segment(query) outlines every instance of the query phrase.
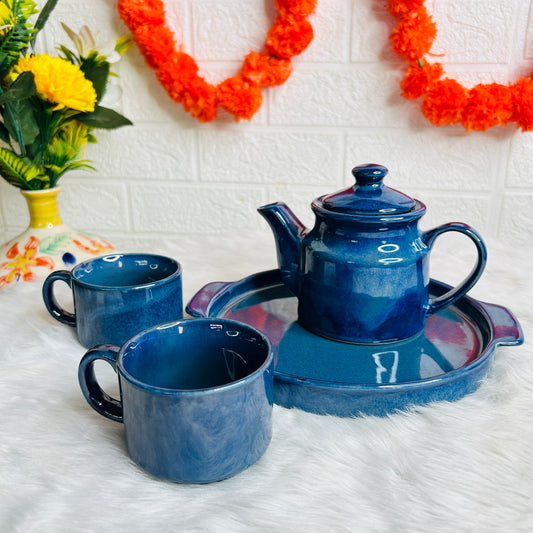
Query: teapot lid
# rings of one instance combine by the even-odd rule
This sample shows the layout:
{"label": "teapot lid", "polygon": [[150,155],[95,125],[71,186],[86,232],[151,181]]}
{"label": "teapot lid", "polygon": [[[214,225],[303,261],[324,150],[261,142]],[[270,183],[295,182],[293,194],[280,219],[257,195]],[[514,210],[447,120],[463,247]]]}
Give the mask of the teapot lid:
{"label": "teapot lid", "polygon": [[405,213],[413,210],[416,204],[415,200],[404,194],[383,184],[383,180],[388,172],[387,168],[377,164],[365,164],[354,167],[352,173],[356,181],[355,185],[347,189],[325,196],[322,201],[325,208],[337,212],[349,214],[376,215],[391,215]]}

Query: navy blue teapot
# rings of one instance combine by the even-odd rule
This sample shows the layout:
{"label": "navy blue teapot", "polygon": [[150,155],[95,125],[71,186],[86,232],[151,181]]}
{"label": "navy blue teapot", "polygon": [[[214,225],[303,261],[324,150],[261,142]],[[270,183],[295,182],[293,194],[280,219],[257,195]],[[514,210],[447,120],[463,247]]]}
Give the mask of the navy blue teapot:
{"label": "navy blue teapot", "polygon": [[[260,207],[258,211],[267,221],[275,234],[279,265],[284,283],[298,299],[298,322],[312,332],[331,339],[355,343],[383,343],[405,339],[421,331],[424,327],[426,317],[451,304],[466,294],[478,280],[486,264],[486,248],[479,234],[466,224],[457,222],[448,223],[427,231],[418,230],[418,221],[427,210],[423,203],[384,185],[383,179],[389,171],[381,165],[369,164],[355,167],[352,172],[356,181],[355,185],[344,190],[315,199],[311,205],[316,217],[314,227],[306,229],[285,203],[279,202]],[[450,230],[466,234],[475,244],[477,251],[476,265],[464,281],[446,293],[436,298],[429,298],[429,254],[437,236]]]}

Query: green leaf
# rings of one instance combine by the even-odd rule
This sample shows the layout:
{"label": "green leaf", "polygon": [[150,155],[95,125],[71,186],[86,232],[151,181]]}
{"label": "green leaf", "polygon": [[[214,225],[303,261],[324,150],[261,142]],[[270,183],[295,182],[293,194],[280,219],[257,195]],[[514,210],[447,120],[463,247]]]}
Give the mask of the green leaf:
{"label": "green leaf", "polygon": [[44,27],[51,13],[54,9],[58,1],[59,0],[48,0],[48,1],[41,11],[34,26],[38,33],[43,27]]}
{"label": "green leaf", "polygon": [[32,144],[26,146],[26,157],[35,165],[41,165],[43,160],[42,151],[43,145],[42,147],[42,142],[41,135],[37,136]]}
{"label": "green leaf", "polygon": [[19,143],[20,147],[31,145],[40,134],[40,130],[34,115],[32,105],[28,99],[6,103],[5,124],[11,136]]}
{"label": "green leaf", "polygon": [[10,2],[13,6],[13,13],[16,18],[21,17],[26,20],[32,15],[37,13],[36,2],[33,0],[10,0]]}
{"label": "green leaf", "polygon": [[34,75],[32,72],[26,71],[16,78],[16,79],[0,97],[0,105],[1,105],[7,102],[12,102],[25,99],[30,97],[36,92],[36,87],[34,79]]}
{"label": "green leaf", "polygon": [[115,47],[115,51],[121,56],[124,55],[133,44],[133,38],[130,34],[125,36],[119,37],[116,41]]}
{"label": "green leaf", "polygon": [[75,117],[78,121],[90,127],[94,128],[113,129],[133,124],[130,120],[111,109],[100,106],[96,106],[95,111],[90,113],[80,114]]}
{"label": "green leaf", "polygon": [[56,48],[63,53],[65,59],[74,64],[78,64],[77,56],[69,49],[63,45],[60,45]]}
{"label": "green leaf", "polygon": [[3,58],[0,64],[0,74],[2,78],[8,73],[11,68],[18,60],[20,55],[24,53],[27,47],[32,41],[36,32],[35,28],[29,23],[27,23],[27,19],[37,12],[34,0],[12,0],[9,2],[3,2],[12,10],[14,26],[4,34],[0,40],[0,56]]}
{"label": "green leaf", "polygon": [[10,144],[11,140],[8,130],[2,122],[0,122],[0,140],[4,141],[6,144]]}
{"label": "green leaf", "polygon": [[88,160],[79,160],[77,161],[72,161],[63,165],[60,167],[56,165],[43,165],[49,172],[52,176],[50,183],[50,187],[55,187],[61,176],[67,172],[73,170],[83,168],[95,171],[97,170],[92,166]]}
{"label": "green leaf", "polygon": [[107,82],[109,76],[110,64],[106,61],[98,60],[97,52],[93,52],[87,58],[83,58],[80,67],[87,79],[92,82],[93,85],[97,94],[97,103],[101,100],[105,93]]}
{"label": "green leaf", "polygon": [[0,52],[0,79],[4,79],[10,71],[10,61],[8,55],[4,52]]}
{"label": "green leaf", "polygon": [[31,190],[39,190],[43,189],[50,188],[48,175],[47,177],[46,175],[44,179],[39,176],[35,179],[29,181],[28,184],[28,189]]}
{"label": "green leaf", "polygon": [[0,147],[0,173],[7,182],[21,189],[27,189],[44,188],[37,185],[48,181],[48,176],[42,173],[41,168],[32,165],[22,158],[7,149]]}

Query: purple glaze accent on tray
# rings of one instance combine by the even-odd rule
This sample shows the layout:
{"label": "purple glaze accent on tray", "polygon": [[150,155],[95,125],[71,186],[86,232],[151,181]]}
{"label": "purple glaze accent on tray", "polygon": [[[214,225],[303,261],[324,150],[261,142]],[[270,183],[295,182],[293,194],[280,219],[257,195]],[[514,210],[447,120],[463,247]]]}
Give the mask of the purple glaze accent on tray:
{"label": "purple glaze accent on tray", "polygon": [[[490,366],[495,348],[499,345],[518,345],[524,341],[520,326],[510,311],[501,306],[480,302],[464,296],[451,306],[429,317],[422,333],[399,342],[375,345],[351,344],[333,341],[311,333],[297,323],[297,301],[282,282],[279,269],[253,275],[232,283],[216,282],[208,284],[197,293],[187,306],[187,312],[193,316],[228,318],[249,324],[266,334],[273,345],[276,358],[274,399],[277,404],[287,407],[295,407],[314,413],[340,416],[383,415],[417,405],[442,400],[453,401],[477,389]],[[447,285],[431,279],[430,294],[436,298],[450,289]]]}

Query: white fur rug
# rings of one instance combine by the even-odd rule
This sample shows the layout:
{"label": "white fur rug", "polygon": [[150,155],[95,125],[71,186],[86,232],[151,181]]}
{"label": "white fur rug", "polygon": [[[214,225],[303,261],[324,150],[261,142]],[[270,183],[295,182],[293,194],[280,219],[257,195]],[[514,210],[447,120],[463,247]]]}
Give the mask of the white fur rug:
{"label": "white fur rug", "polygon": [[[248,470],[226,481],[204,486],[184,486],[155,480],[138,469],[126,454],[122,425],[103,418],[90,408],[82,396],[77,381],[77,365],[84,352],[71,329],[55,321],[45,310],[40,293],[40,284],[21,284],[0,294],[0,531],[5,533],[148,532],[404,532],[523,532],[533,530],[533,344],[533,283],[531,279],[533,250],[489,241],[489,263],[481,281],[470,294],[476,298],[509,307],[521,322],[527,341],[522,347],[499,347],[487,378],[476,392],[456,402],[434,404],[384,418],[339,419],[274,406],[274,438],[264,457]],[[236,238],[192,238],[177,242],[164,241],[151,244],[149,250],[165,253],[180,260],[184,268],[184,298],[186,302],[207,282],[219,280],[229,281],[276,266],[273,238],[266,233]],[[432,276],[450,282],[470,269],[471,255],[450,245],[434,252]],[[99,372],[103,382],[114,388],[116,377],[103,362]]]}

